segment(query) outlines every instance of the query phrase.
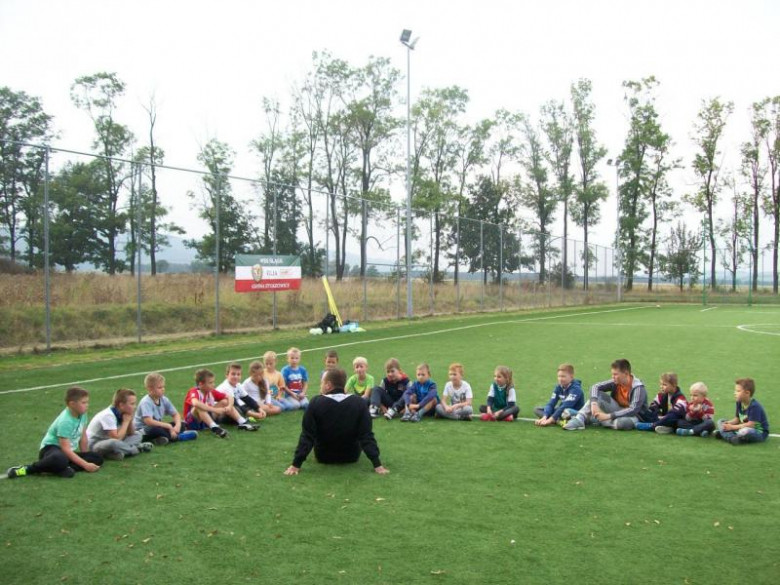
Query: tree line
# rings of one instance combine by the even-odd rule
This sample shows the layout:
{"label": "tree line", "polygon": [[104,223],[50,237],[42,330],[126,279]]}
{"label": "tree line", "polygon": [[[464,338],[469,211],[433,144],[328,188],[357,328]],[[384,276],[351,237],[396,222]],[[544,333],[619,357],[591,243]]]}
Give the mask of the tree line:
{"label": "tree line", "polygon": [[[608,155],[595,130],[596,111],[589,79],[572,82],[568,96],[543,103],[535,115],[501,108],[489,118],[468,123],[469,91],[457,86],[423,89],[411,106],[411,191],[415,215],[429,217],[433,227],[431,251],[417,251],[412,261],[430,265],[430,277],[439,282],[451,270],[457,283],[460,269],[497,280],[525,265],[543,282],[553,277],[571,285],[574,264],[587,289],[589,270],[596,260],[588,241],[610,189],[599,171]],[[277,99],[263,98],[264,126],[248,147],[259,161],[256,214],[235,198],[229,178],[237,151],[215,138],[202,146],[197,159],[205,170],[199,190],[186,193],[208,227],[201,237],[187,240],[202,262],[227,272],[237,253],[280,253],[301,255],[304,274],[321,275],[326,261],[321,227],[330,233],[336,278],[367,275],[368,222],[394,220],[397,212],[389,193],[391,178],[406,176],[405,117],[399,117],[401,72],[386,58],[372,57],[358,67],[327,52],[315,52],[308,72],[292,87],[286,108]],[[694,256],[704,245],[709,250],[709,285],[716,288],[718,266],[728,272],[735,289],[738,269],[749,258],[757,287],[760,235],[770,240],[774,293],[778,290],[778,242],[780,234],[780,95],[751,104],[751,123],[741,148],[739,169],[722,168],[723,132],[735,105],[719,98],[703,100],[690,132],[697,151],[690,162],[674,156],[674,139],[662,124],[656,103],[660,82],[652,77],[622,83],[629,122],[621,154],[607,161],[617,172],[619,219],[616,238],[627,291],[635,287],[635,274],[647,274],[647,288],[653,290],[660,273],[681,283],[686,275],[693,281],[701,274]],[[185,232],[167,217],[157,189],[156,166],[164,164],[165,152],[155,139],[157,108],[153,95],[144,106],[149,119],[144,138],[136,136],[117,116],[117,105],[126,88],[116,73],[101,72],[75,79],[70,89],[72,103],[87,115],[94,129],[94,161],[65,163],[50,180],[52,262],[69,271],[85,261],[109,273],[134,271],[138,248],[149,256],[152,274],[157,273],[157,254],[168,245],[167,234]],[[44,152],[22,144],[51,142],[59,136],[39,97],[5,87],[0,88],[0,253],[35,267],[42,266]],[[564,242],[577,228],[585,245],[577,258],[549,232],[556,219],[561,220]],[[697,180],[690,192],[675,192],[668,177],[687,163]],[[680,219],[683,203],[702,214],[701,228],[686,226]],[[350,271],[346,257],[349,234],[359,242],[360,263]],[[328,200],[328,222],[315,212],[314,201],[323,192]],[[481,221],[502,226],[500,238],[486,239]],[[534,245],[518,254],[520,232],[532,234]],[[716,217],[716,206],[724,197],[729,203],[728,217]]]}

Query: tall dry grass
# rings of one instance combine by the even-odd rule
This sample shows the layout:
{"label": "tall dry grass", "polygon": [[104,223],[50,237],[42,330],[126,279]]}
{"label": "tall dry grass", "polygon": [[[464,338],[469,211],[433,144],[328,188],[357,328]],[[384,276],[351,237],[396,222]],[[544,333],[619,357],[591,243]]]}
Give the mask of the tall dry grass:
{"label": "tall dry grass", "polygon": [[[54,273],[51,278],[52,338],[54,342],[92,342],[136,336],[137,279],[132,276],[94,273]],[[566,290],[529,281],[483,285],[478,281],[461,281],[459,303],[452,281],[431,286],[417,279],[413,284],[413,306],[415,316],[461,312],[508,310],[613,302],[617,299],[614,285],[597,284],[588,291]],[[216,329],[214,274],[162,274],[155,277],[142,276],[142,333],[146,336],[208,332]],[[42,274],[4,275],[0,276],[0,347],[38,346],[45,342],[44,280]],[[363,282],[359,279],[331,280],[331,286],[343,320],[367,321],[406,316],[406,282],[397,283],[383,277]],[[268,328],[273,325],[273,293],[234,293],[232,276],[221,275],[219,289],[221,330]],[[313,325],[328,311],[327,298],[319,279],[303,279],[300,291],[277,293],[277,325]],[[672,286],[663,286],[652,294],[639,289],[623,296],[627,300],[701,301],[701,288],[679,294]]]}

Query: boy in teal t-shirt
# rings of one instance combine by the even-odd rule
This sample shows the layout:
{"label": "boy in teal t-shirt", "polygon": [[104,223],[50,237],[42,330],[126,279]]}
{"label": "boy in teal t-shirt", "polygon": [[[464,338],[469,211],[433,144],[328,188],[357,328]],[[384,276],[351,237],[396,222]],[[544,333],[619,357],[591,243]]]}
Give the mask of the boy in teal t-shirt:
{"label": "boy in teal t-shirt", "polygon": [[347,381],[345,388],[345,394],[353,393],[361,395],[367,403],[370,399],[371,393],[375,383],[374,377],[367,373],[368,364],[366,358],[362,357],[356,357],[353,361],[353,368],[355,373]]}
{"label": "boy in teal t-shirt", "polygon": [[75,386],[67,390],[65,398],[66,407],[49,427],[41,443],[38,461],[28,465],[11,467],[7,472],[7,478],[15,478],[30,474],[51,473],[68,478],[73,477],[76,471],[94,472],[99,470],[104,460],[101,456],[87,450],[87,437],[85,432],[88,420],[87,413],[89,402],[89,393],[82,388]]}

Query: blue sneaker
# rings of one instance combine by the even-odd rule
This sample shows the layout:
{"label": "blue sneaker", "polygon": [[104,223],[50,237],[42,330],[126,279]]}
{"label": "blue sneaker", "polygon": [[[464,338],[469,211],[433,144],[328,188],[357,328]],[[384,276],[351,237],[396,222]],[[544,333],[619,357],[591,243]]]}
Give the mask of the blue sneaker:
{"label": "blue sneaker", "polygon": [[639,422],[635,424],[635,429],[641,431],[652,431],[653,429],[653,425],[652,423],[644,422]]}
{"label": "blue sneaker", "polygon": [[679,436],[693,436],[695,432],[691,429],[685,429],[681,428],[676,430],[676,434]]}
{"label": "blue sneaker", "polygon": [[705,438],[706,438],[710,435],[710,431],[705,430],[701,432],[700,437]]}

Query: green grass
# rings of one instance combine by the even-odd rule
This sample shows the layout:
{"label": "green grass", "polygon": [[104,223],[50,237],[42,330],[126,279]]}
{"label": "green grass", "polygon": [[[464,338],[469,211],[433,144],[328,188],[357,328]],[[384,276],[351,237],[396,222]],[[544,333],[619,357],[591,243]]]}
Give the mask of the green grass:
{"label": "green grass", "polygon": [[[575,433],[519,423],[427,421],[412,426],[378,419],[374,428],[389,476],[374,475],[367,459],[346,467],[322,466],[309,459],[298,477],[282,476],[296,446],[301,414],[291,413],[269,420],[257,434],[233,433],[227,442],[208,436],[119,463],[107,463],[97,475],[80,474],[73,480],[37,477],[0,482],[0,563],[3,583],[109,583],[190,582],[347,583],[600,582],[775,583],[778,567],[780,484],[777,462],[780,439],[737,448],[715,440],[593,429]],[[355,344],[338,349],[344,366],[363,354],[377,376],[386,357],[398,357],[409,372],[422,360],[430,362],[435,380],[443,387],[449,362],[462,361],[479,403],[483,402],[494,366],[503,363],[513,368],[523,416],[548,398],[559,362],[572,361],[585,386],[608,377],[611,360],[626,356],[653,396],[660,372],[677,370],[684,390],[697,379],[707,382],[719,416],[733,416],[733,379],[752,375],[774,432],[780,430],[780,396],[775,392],[780,339],[780,310],[727,306],[701,313],[701,307],[668,306],[606,312],[622,306],[533,313],[508,313],[378,325],[364,335],[313,337],[297,331],[191,342],[0,359],[0,392],[135,373],[128,377],[84,383],[91,393],[91,414],[104,407],[120,385],[142,390],[143,373],[155,369],[182,368],[166,373],[168,394],[179,408],[196,366],[209,364],[220,377],[226,360],[253,357],[294,344],[304,349],[303,362],[316,377],[328,344]],[[26,392],[0,394],[0,467],[34,460],[42,434],[62,407],[63,386]],[[737,330],[746,323],[772,336]]]}

